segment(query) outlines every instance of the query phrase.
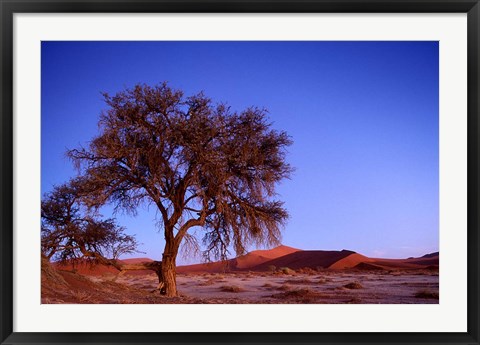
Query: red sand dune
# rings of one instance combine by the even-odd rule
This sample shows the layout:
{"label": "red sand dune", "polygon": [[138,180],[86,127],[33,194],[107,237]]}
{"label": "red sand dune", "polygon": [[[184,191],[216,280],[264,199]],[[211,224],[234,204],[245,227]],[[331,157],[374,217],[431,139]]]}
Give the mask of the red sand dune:
{"label": "red sand dune", "polygon": [[432,252],[434,253],[430,253],[423,256],[420,258],[435,258],[435,256],[438,260],[439,254],[439,252]]}
{"label": "red sand dune", "polygon": [[417,258],[399,259],[393,259],[375,258],[373,262],[377,265],[390,269],[420,269],[424,268],[428,266],[439,266],[439,252],[425,255],[422,257]]}
{"label": "red sand dune", "polygon": [[253,267],[252,270],[257,271],[268,271],[272,265],[278,268],[283,267],[288,267],[292,269],[306,268],[306,267],[314,269],[321,268],[327,268],[336,262],[347,257],[352,254],[354,254],[354,252],[346,250],[338,251],[298,251],[264,263],[260,265]]}
{"label": "red sand dune", "polygon": [[[54,263],[54,265],[57,269],[67,271],[71,271],[75,270],[78,274],[89,276],[100,276],[108,274],[117,274],[120,272],[112,266],[103,265],[103,264],[92,265],[85,261],[79,261],[74,264],[70,263],[66,264],[62,263]],[[152,262],[153,260],[149,258],[132,258],[130,259],[124,259],[119,261],[125,264],[136,264],[144,262]],[[126,271],[125,274],[130,275],[139,275],[150,274],[154,271],[148,270],[134,270],[130,271]]]}
{"label": "red sand dune", "polygon": [[53,263],[54,267],[59,270],[70,271],[74,270],[78,273],[82,275],[91,276],[101,276],[107,274],[118,274],[119,272],[117,269],[111,266],[102,265],[102,264],[93,265],[84,261],[79,261],[74,264],[68,263],[67,264],[61,263]]}
{"label": "red sand dune", "polygon": [[177,267],[177,272],[181,273],[208,272],[209,273],[230,271],[249,270],[256,266],[274,259],[296,252],[301,251],[298,249],[282,245],[281,246],[268,250],[256,250],[239,257],[233,259],[209,263],[197,264]]}
{"label": "red sand dune", "polygon": [[230,266],[231,260],[221,261],[206,263],[197,264],[181,266],[177,266],[177,273],[217,273],[229,271],[231,270]]}
{"label": "red sand dune", "polygon": [[414,264],[423,265],[439,265],[439,255],[436,255],[438,256],[423,258],[425,257],[409,259],[405,260],[406,262]]}
{"label": "red sand dune", "polygon": [[385,270],[385,268],[381,266],[376,265],[371,263],[364,262],[360,262],[355,266],[353,267],[354,269],[370,271],[376,271]]}
{"label": "red sand dune", "polygon": [[433,268],[438,267],[439,258],[438,253],[428,254],[420,258],[394,259],[370,258],[349,250],[335,251],[329,251],[311,250],[305,251],[285,246],[281,246],[270,250],[262,250],[254,251],[243,256],[223,262],[214,262],[206,264],[200,264],[185,266],[181,266],[176,269],[180,273],[187,273],[210,272],[208,273],[231,271],[268,271],[274,266],[278,268],[283,267],[287,267],[292,269],[307,268],[317,269],[317,268],[338,270],[345,269],[378,270],[419,269]]}
{"label": "red sand dune", "polygon": [[[133,258],[129,259],[122,259],[121,262],[125,264],[138,264],[146,262],[150,262],[155,261],[149,258]],[[139,275],[146,275],[154,273],[152,270],[132,270],[124,272],[127,275],[134,275],[138,276]]]}
{"label": "red sand dune", "polygon": [[[283,245],[269,250],[256,250],[239,257],[230,260],[182,266],[177,267],[177,273],[215,273],[233,271],[269,271],[273,265],[277,268],[286,267],[293,269],[307,268],[317,269],[317,268],[338,270],[345,269],[376,270],[421,269],[438,269],[439,261],[439,253],[431,253],[418,258],[396,259],[370,258],[349,250],[333,251],[310,250],[305,251]],[[82,275],[97,276],[108,274],[119,274],[118,270],[111,266],[99,265],[91,265],[85,262],[78,262],[74,267],[70,264],[54,263],[57,269],[70,271],[74,269]],[[135,264],[154,261],[148,258],[133,258],[121,260],[124,264]],[[153,274],[151,270],[140,270],[136,271],[125,271],[129,275],[136,275]]]}
{"label": "red sand dune", "polygon": [[150,262],[155,261],[149,258],[131,258],[129,259],[122,259],[121,262],[123,262],[125,264],[137,264],[146,262]]}
{"label": "red sand dune", "polygon": [[354,267],[360,269],[384,269],[388,270],[403,269],[429,269],[438,268],[439,264],[439,252],[435,253],[431,253],[419,258],[397,259],[371,258],[367,261],[363,261]]}
{"label": "red sand dune", "polygon": [[234,268],[239,269],[249,269],[253,267],[261,264],[268,261],[296,252],[301,250],[294,248],[282,245],[282,246],[277,247],[270,250],[256,250],[234,259],[232,259],[232,264]]}
{"label": "red sand dune", "polygon": [[[421,269],[433,269],[438,268],[439,258],[438,253],[432,253],[420,258],[394,259],[370,258],[354,252],[346,250],[338,251],[304,251],[284,246],[282,246],[271,250],[261,251],[254,251],[243,256],[223,262],[215,262],[207,264],[201,264],[178,267],[178,272],[182,273],[207,272],[243,271],[247,270],[254,271],[268,271],[274,266],[278,268],[283,267],[287,267],[293,269],[307,268],[317,269],[317,268],[338,270],[345,269],[378,270]],[[275,256],[276,258],[268,259]]]}
{"label": "red sand dune", "polygon": [[349,255],[344,258],[337,261],[328,267],[330,269],[346,269],[355,267],[361,263],[368,263],[374,261],[374,259],[372,259],[357,253],[354,253]]}

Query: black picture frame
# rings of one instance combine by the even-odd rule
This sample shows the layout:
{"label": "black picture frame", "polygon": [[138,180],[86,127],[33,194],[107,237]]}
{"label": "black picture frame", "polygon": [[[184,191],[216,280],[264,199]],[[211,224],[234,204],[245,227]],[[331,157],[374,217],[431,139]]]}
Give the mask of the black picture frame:
{"label": "black picture frame", "polygon": [[[479,257],[480,245],[478,233],[479,229],[479,136],[480,132],[479,115],[480,78],[479,61],[480,4],[478,0],[399,0],[395,1],[379,0],[227,0],[123,0],[118,1],[100,0],[71,1],[65,0],[0,0],[1,20],[1,72],[0,98],[1,108],[0,126],[1,136],[0,165],[0,217],[1,221],[0,236],[0,339],[2,344],[190,344],[206,343],[265,344],[312,344],[316,343],[351,344],[393,343],[398,344],[479,344]],[[261,13],[301,13],[305,12],[342,13],[434,13],[445,12],[467,13],[468,31],[468,208],[468,309],[466,333],[229,333],[26,333],[13,332],[13,197],[13,158],[13,17],[15,13],[110,13],[118,13],[170,13],[179,12],[202,13],[254,12]]]}

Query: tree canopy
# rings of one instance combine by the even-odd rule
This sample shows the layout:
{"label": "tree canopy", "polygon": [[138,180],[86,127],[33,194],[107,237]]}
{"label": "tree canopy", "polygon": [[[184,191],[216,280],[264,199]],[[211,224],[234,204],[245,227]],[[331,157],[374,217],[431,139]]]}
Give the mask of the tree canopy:
{"label": "tree canopy", "polygon": [[161,224],[166,243],[163,253],[162,265],[167,295],[176,296],[175,271],[175,262],[179,247],[189,230],[195,227],[203,229],[203,241],[206,257],[225,258],[230,246],[239,254],[243,254],[249,244],[262,245],[278,244],[281,236],[281,228],[289,216],[282,202],[276,199],[275,187],[281,180],[290,176],[292,169],[285,161],[286,149],[292,142],[286,132],[274,130],[268,121],[266,110],[253,107],[240,112],[233,111],[226,104],[215,104],[202,93],[187,97],[179,90],[174,90],[165,83],[155,86],[139,85],[113,95],[103,94],[108,107],[101,115],[99,123],[100,134],[92,139],[88,147],[70,150],[68,154],[84,177],[84,197],[89,207],[112,203],[117,208],[134,214],[141,203],[155,204],[162,218]]}
{"label": "tree canopy", "polygon": [[124,228],[117,225],[114,219],[101,219],[98,215],[88,212],[82,204],[79,194],[81,183],[77,180],[73,180],[68,183],[54,188],[52,192],[45,194],[41,204],[41,232],[42,254],[49,259],[54,259],[60,261],[74,261],[78,259],[85,259],[92,263],[100,263],[118,266],[115,261],[122,255],[136,252],[138,244],[134,237],[124,233]]}

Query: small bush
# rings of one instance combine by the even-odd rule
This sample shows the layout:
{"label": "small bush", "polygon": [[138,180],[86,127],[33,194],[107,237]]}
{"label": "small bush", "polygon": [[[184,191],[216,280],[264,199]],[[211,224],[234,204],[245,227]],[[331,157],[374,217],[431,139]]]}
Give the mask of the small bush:
{"label": "small bush", "polygon": [[275,272],[277,269],[278,268],[274,265],[269,265],[267,268],[269,272]]}
{"label": "small bush", "polygon": [[351,289],[361,289],[364,287],[358,282],[351,282],[353,283],[349,283],[343,286],[344,288]]}
{"label": "small bush", "polygon": [[243,289],[237,286],[229,285],[223,285],[225,286],[221,286],[220,289],[221,291],[226,292],[236,293],[244,291]]}
{"label": "small bush", "polygon": [[439,295],[438,292],[434,292],[426,290],[420,290],[422,291],[418,291],[415,295],[416,298],[436,299],[439,299]]}
{"label": "small bush", "polygon": [[209,286],[214,284],[218,281],[215,279],[211,278],[197,285],[202,286]]}
{"label": "small bush", "polygon": [[304,278],[302,279],[289,279],[284,281],[284,283],[293,284],[302,285],[313,284],[315,283],[311,280]]}
{"label": "small bush", "polygon": [[362,300],[358,298],[353,298],[351,299],[345,303],[349,304],[361,304],[362,302]]}
{"label": "small bush", "polygon": [[295,275],[296,271],[288,267],[281,267],[280,270],[283,274],[288,275]]}
{"label": "small bush", "polygon": [[307,267],[305,267],[300,269],[299,268],[298,273],[310,275],[314,275],[317,274],[317,271],[312,269],[313,268]]}
{"label": "small bush", "polygon": [[283,285],[278,287],[277,289],[282,291],[286,291],[291,290],[292,287],[290,285],[286,284]]}
{"label": "small bush", "polygon": [[326,297],[322,294],[314,291],[310,289],[298,289],[296,290],[292,290],[281,293],[275,294],[270,297],[280,299],[286,299],[291,300],[302,303],[316,303],[317,299],[321,297]]}

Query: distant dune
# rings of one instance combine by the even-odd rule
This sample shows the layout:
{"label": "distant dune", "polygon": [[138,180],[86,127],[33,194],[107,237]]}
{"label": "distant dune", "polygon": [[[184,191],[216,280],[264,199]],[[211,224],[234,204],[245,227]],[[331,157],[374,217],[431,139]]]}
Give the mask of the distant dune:
{"label": "distant dune", "polygon": [[111,266],[102,265],[102,264],[93,265],[84,261],[79,261],[74,264],[68,263],[69,264],[59,263],[53,263],[53,266],[57,269],[61,271],[74,271],[82,275],[91,276],[100,276],[108,274],[118,274],[119,272],[117,269]]}
{"label": "distant dune", "polygon": [[247,254],[234,259],[232,259],[232,266],[236,269],[249,269],[256,266],[274,259],[293,253],[300,251],[299,249],[294,248],[283,245],[270,250],[259,250],[253,251]]}
{"label": "distant dune", "polygon": [[396,259],[371,258],[349,250],[333,251],[311,250],[301,250],[285,246],[281,246],[270,250],[263,250],[253,251],[243,256],[222,262],[214,262],[206,264],[200,264],[184,266],[179,266],[176,270],[180,273],[191,273],[206,272],[210,273],[230,271],[269,271],[274,265],[276,268],[287,267],[293,269],[298,269],[302,268],[343,270],[345,269],[368,270],[383,270],[430,269],[438,268],[439,262],[439,253],[431,253],[418,258]]}
{"label": "distant dune", "polygon": [[[74,265],[70,263],[66,264],[60,263],[54,263],[54,265],[58,270],[69,271],[75,271],[80,274],[90,276],[102,276],[108,274],[117,274],[120,272],[112,266],[108,266],[101,264],[96,265],[92,265],[85,261],[78,261]],[[128,264],[136,264],[144,262],[150,262],[154,260],[147,258],[132,258],[130,259],[124,259],[119,261]],[[126,274],[129,275],[136,275],[149,274],[153,272],[149,270],[140,270],[138,271],[127,271]]]}
{"label": "distant dune", "polygon": [[352,253],[344,258],[337,261],[329,266],[328,268],[333,269],[347,269],[355,267],[361,263],[369,263],[374,261],[374,259],[372,259],[357,253]]}
{"label": "distant dune", "polygon": [[239,257],[225,261],[190,265],[177,267],[177,272],[180,273],[208,272],[209,273],[229,271],[235,271],[248,270],[261,264],[286,255],[300,251],[299,249],[298,249],[282,245],[281,246],[268,250],[256,250]]}
{"label": "distant dune", "polygon": [[312,251],[300,251],[290,254],[281,257],[264,263],[260,265],[253,267],[252,270],[257,271],[267,271],[272,265],[278,268],[283,267],[287,267],[293,269],[306,268],[306,267],[314,269],[321,268],[327,268],[336,262],[345,258],[354,253],[353,251],[344,250],[340,251]]}
{"label": "distant dune", "polygon": [[[350,269],[367,271],[374,270],[399,270],[422,269],[438,269],[439,263],[439,252],[432,253],[416,258],[400,259],[370,258],[350,250],[333,251],[313,250],[302,250],[282,245],[269,250],[256,250],[230,260],[181,266],[177,266],[177,272],[186,274],[191,273],[216,273],[232,271],[255,271],[260,272],[269,271],[274,267],[279,268],[286,267],[297,270],[301,268],[343,270]],[[118,274],[118,270],[110,266],[98,265],[92,266],[82,262],[75,265],[55,263],[56,268],[62,270],[75,270],[80,274],[92,276],[101,276],[107,274]],[[149,258],[132,258],[121,260],[124,264],[135,264],[154,261]],[[126,275],[138,275],[150,274],[154,272],[147,270],[127,271]]]}
{"label": "distant dune", "polygon": [[147,262],[152,262],[153,260],[149,258],[132,258],[128,259],[123,259],[120,261],[126,264],[137,264]]}
{"label": "distant dune", "polygon": [[439,255],[439,252],[435,252],[433,253],[427,254],[421,257],[424,258],[433,258],[437,257],[438,259]]}

